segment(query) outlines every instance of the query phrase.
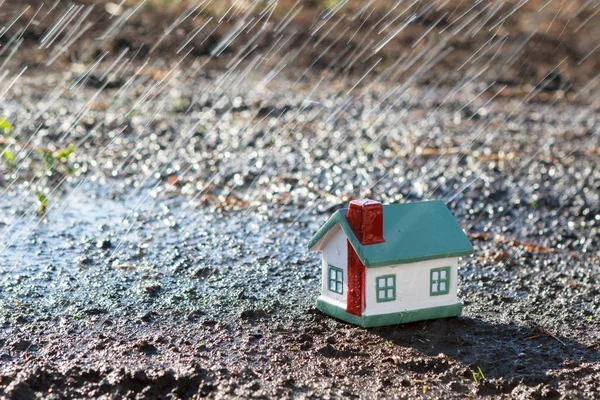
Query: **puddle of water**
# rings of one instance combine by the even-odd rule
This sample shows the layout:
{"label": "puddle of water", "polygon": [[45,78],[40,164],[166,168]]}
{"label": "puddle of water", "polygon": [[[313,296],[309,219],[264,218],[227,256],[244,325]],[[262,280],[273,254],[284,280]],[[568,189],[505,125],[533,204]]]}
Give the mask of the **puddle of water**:
{"label": "puddle of water", "polygon": [[171,193],[155,192],[145,189],[127,194],[104,184],[86,183],[79,188],[71,187],[50,206],[48,216],[43,220],[32,210],[25,212],[30,205],[18,204],[18,198],[6,196],[0,200],[0,205],[6,225],[0,227],[0,302],[10,305],[16,301],[30,306],[61,310],[65,313],[77,313],[82,309],[98,307],[110,310],[146,310],[147,306],[193,310],[197,308],[240,308],[238,304],[279,297],[279,289],[314,284],[309,280],[318,263],[308,263],[303,230],[299,230],[283,235],[287,230],[287,222],[271,222],[258,212],[230,212],[223,215],[201,207],[187,198]]}
{"label": "puddle of water", "polygon": [[71,188],[59,198],[49,200],[47,215],[43,218],[37,214],[36,205],[24,204],[18,196],[6,196],[0,200],[0,209],[5,211],[4,223],[0,233],[0,260],[3,274],[18,272],[21,268],[49,264],[64,264],[81,255],[85,243],[93,238],[102,236],[103,232],[110,232],[111,237],[126,233],[130,220],[134,215],[131,211],[138,207],[137,212],[144,212],[150,204],[136,203],[137,197],[130,198],[110,196],[109,188],[88,184],[76,190]]}

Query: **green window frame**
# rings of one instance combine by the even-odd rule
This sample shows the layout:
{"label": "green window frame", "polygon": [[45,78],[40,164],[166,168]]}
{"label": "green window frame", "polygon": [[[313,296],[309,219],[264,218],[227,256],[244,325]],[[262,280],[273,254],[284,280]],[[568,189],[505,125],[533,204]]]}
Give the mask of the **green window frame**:
{"label": "green window frame", "polygon": [[376,299],[378,303],[383,302],[390,302],[396,300],[396,275],[392,274],[393,275],[386,275],[380,276],[376,278]]}
{"label": "green window frame", "polygon": [[343,293],[343,270],[339,268],[329,265],[328,276],[328,287],[329,291],[342,295]]}
{"label": "green window frame", "polygon": [[443,267],[431,269],[430,274],[430,295],[433,296],[448,294],[449,293],[450,279],[450,275],[451,267]]}

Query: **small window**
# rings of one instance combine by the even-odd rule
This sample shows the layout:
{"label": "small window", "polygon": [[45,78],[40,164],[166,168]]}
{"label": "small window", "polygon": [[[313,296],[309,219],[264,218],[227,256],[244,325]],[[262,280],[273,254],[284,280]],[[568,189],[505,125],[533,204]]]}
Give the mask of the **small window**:
{"label": "small window", "polygon": [[339,294],[343,294],[343,271],[340,269],[329,265],[328,286],[329,290],[335,293]]}
{"label": "small window", "polygon": [[386,276],[376,277],[376,294],[377,302],[388,302],[396,300],[396,275],[384,275]]}
{"label": "small window", "polygon": [[450,277],[450,267],[444,267],[440,268],[436,268],[431,270],[430,277],[430,294],[431,296],[447,294],[449,293]]}

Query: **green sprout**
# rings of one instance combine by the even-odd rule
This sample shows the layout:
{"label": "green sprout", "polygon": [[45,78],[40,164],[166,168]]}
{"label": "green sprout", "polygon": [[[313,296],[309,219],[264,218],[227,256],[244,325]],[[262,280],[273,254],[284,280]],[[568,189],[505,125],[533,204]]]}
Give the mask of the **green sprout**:
{"label": "green sprout", "polygon": [[40,156],[45,166],[50,172],[54,172],[54,158],[51,151],[43,149],[37,148],[39,149],[35,149]]}
{"label": "green sprout", "polygon": [[14,128],[12,124],[5,118],[4,117],[0,117],[0,129],[1,129],[3,134],[7,134],[11,132]]}
{"label": "green sprout", "polygon": [[60,149],[54,152],[46,149],[41,148],[37,148],[36,151],[40,156],[46,168],[50,173],[51,175],[57,172],[60,172],[66,175],[74,171],[68,162],[69,157],[73,152],[75,148],[75,144],[70,144],[68,147]]}
{"label": "green sprout", "polygon": [[68,161],[69,156],[74,152],[75,146],[74,144],[70,144],[67,148],[59,149],[55,154],[55,159],[59,160],[64,163]]}
{"label": "green sprout", "polygon": [[486,379],[480,367],[478,365],[477,367],[477,371],[471,370],[472,375],[475,382],[475,383],[479,383],[479,381],[486,381]]}
{"label": "green sprout", "polygon": [[536,208],[537,208],[538,203],[536,199],[531,199],[529,203],[530,207],[535,209]]}
{"label": "green sprout", "polygon": [[39,203],[38,210],[38,215],[42,215],[46,214],[48,203],[48,199],[46,195],[41,192],[37,192],[36,195]]}
{"label": "green sprout", "polygon": [[10,151],[6,149],[0,154],[0,156],[7,162],[8,166],[12,168],[16,167],[16,158],[15,154]]}

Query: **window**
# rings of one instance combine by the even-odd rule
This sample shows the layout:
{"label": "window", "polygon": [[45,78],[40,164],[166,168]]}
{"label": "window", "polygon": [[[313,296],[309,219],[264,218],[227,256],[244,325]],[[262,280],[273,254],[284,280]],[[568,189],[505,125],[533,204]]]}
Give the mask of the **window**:
{"label": "window", "polygon": [[431,270],[430,277],[430,286],[431,284],[430,295],[432,296],[445,294],[449,293],[450,277],[450,267],[444,267],[440,268],[436,268]]}
{"label": "window", "polygon": [[343,272],[341,269],[331,266],[329,266],[328,286],[329,290],[335,293],[343,294]]}
{"label": "window", "polygon": [[376,278],[376,292],[377,302],[388,302],[396,300],[396,275],[384,275]]}

